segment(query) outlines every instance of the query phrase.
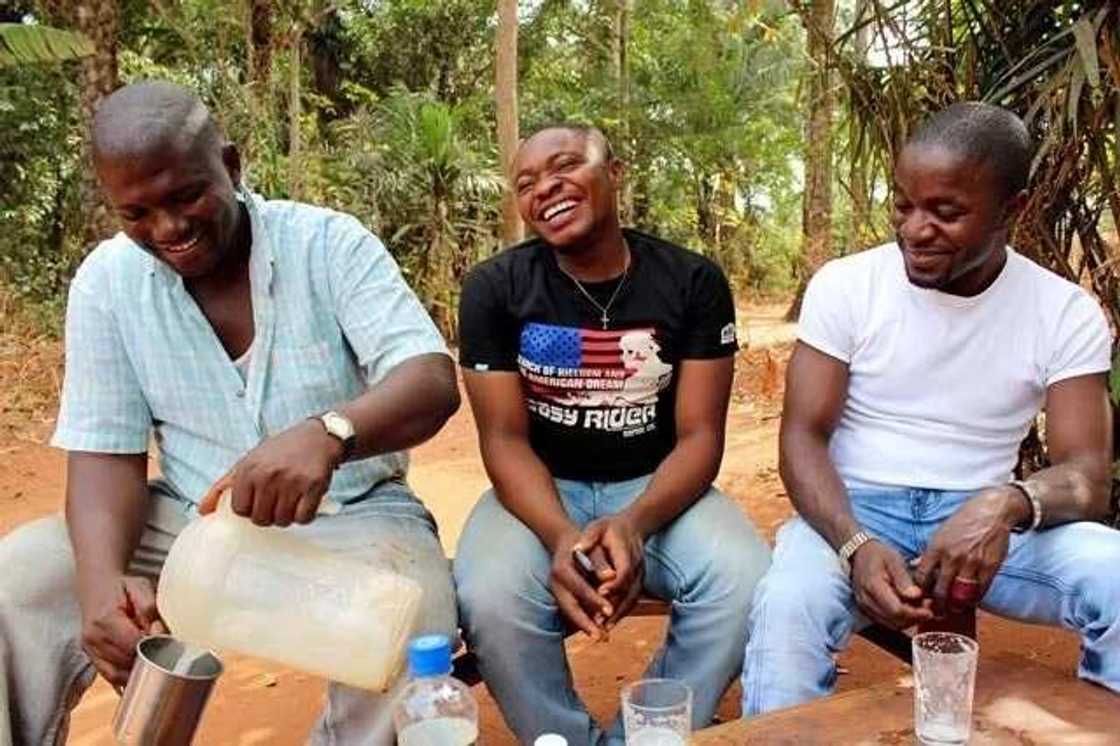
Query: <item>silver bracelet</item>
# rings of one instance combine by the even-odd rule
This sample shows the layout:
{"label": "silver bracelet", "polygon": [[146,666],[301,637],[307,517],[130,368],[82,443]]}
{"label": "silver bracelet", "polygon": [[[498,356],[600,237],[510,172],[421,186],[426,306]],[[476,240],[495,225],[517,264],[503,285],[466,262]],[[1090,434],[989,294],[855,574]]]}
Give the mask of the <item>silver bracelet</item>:
{"label": "silver bracelet", "polygon": [[1043,512],[1041,502],[1038,497],[1035,486],[1028,480],[1012,480],[1008,484],[1017,489],[1027,498],[1031,509],[1031,515],[1029,521],[1024,524],[1019,524],[1013,527],[1012,531],[1018,533],[1037,530],[1041,526],[1043,519]]}

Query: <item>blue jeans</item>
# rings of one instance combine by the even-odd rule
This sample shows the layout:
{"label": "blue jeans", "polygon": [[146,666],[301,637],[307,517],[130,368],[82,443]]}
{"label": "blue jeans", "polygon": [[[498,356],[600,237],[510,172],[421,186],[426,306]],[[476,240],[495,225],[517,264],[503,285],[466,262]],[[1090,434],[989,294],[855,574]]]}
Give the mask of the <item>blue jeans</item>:
{"label": "blue jeans", "polygon": [[[801,518],[793,518],[779,532],[771,569],[759,585],[749,619],[750,638],[745,650],[743,677],[743,715],[754,715],[798,704],[830,693],[835,685],[837,671],[833,655],[845,648],[858,614],[849,581],[833,548]],[[1078,632],[1083,646],[1078,676],[1120,692],[1120,532],[1096,523],[1078,522],[1033,533],[1012,534],[1008,555],[982,601],[982,609],[1019,621],[1063,627]],[[908,560],[923,553],[937,529],[974,493],[916,489],[850,490],[851,503],[858,520],[875,536],[900,552]]]}
{"label": "blue jeans", "polygon": [[[574,690],[564,648],[567,630],[549,586],[551,555],[535,534],[503,507],[491,490],[484,494],[467,521],[459,542],[454,568],[462,622],[469,644],[477,654],[481,673],[520,743],[530,743],[540,734],[553,731],[566,737],[572,746],[622,742],[622,727],[617,718],[606,736],[593,721]],[[742,624],[756,584],[769,565],[769,548],[743,513],[727,496],[713,488],[671,523],[649,538],[645,546],[644,591],[673,604],[667,640],[647,669],[646,676],[676,678],[688,684],[693,692],[693,728],[703,727],[711,720],[719,699],[738,671],[746,631]],[[617,483],[555,481],[567,514],[581,527],[602,516],[618,513],[641,494],[649,476]]]}

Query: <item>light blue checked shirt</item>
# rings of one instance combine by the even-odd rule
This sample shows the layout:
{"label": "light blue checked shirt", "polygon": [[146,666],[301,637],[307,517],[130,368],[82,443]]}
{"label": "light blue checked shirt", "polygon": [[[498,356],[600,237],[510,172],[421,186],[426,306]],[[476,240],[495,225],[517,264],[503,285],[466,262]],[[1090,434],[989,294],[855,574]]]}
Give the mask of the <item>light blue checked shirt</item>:
{"label": "light blue checked shirt", "polygon": [[[260,441],[305,418],[355,398],[405,359],[425,353],[447,353],[444,341],[381,242],[351,216],[299,203],[267,200],[253,195],[242,197],[249,209],[253,240],[249,264],[255,332],[247,377],[243,379],[178,275],[121,233],[98,246],[83,262],[71,283],[66,321],[66,362],[61,407],[52,445],[68,450],[107,453],[144,453],[154,430],[162,475],[179,494],[196,505],[210,485]],[[335,472],[328,496],[340,502],[354,502],[383,480],[405,476],[408,455],[398,452],[347,463]]]}

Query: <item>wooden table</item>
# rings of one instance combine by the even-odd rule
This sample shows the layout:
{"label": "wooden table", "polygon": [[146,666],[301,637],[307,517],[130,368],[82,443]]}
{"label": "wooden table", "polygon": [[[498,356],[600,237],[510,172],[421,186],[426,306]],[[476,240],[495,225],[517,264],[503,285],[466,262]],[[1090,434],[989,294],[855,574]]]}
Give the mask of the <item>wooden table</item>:
{"label": "wooden table", "polygon": [[[981,652],[973,711],[972,746],[995,744],[1074,744],[1081,746],[1120,744],[1120,697],[1103,688],[1080,681],[1071,674],[1062,674],[1013,653],[985,658]],[[851,744],[898,745],[915,743],[913,729],[913,688],[909,674],[896,681],[837,695],[754,718],[723,724],[692,734],[695,746],[758,744]]]}

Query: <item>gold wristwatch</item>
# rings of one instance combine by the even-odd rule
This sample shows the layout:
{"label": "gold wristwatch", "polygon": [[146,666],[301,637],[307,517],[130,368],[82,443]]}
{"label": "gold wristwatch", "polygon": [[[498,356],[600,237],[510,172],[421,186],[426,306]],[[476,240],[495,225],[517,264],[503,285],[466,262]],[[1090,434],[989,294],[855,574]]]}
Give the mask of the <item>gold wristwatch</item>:
{"label": "gold wristwatch", "polygon": [[846,575],[851,575],[851,559],[859,548],[868,542],[874,540],[874,537],[865,530],[861,529],[854,534],[841,546],[837,552],[843,569]]}

